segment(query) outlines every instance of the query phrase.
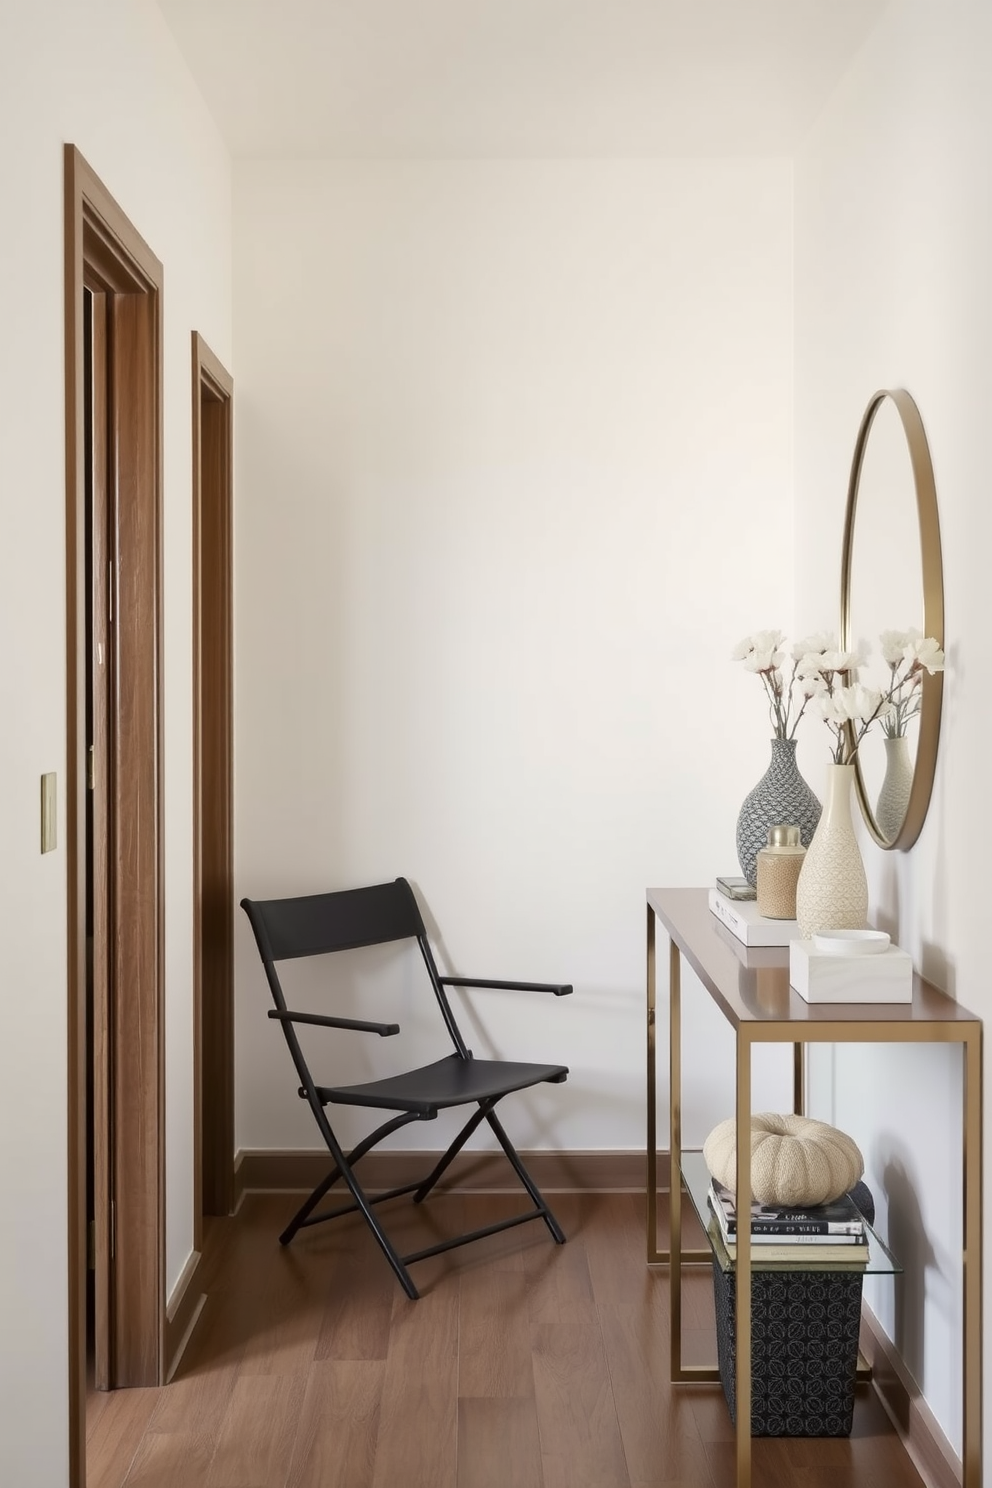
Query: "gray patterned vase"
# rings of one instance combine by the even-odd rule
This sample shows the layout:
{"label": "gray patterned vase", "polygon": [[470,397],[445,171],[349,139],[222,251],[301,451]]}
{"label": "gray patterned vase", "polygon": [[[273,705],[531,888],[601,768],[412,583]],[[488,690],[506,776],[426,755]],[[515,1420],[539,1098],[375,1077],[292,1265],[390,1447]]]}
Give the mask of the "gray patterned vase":
{"label": "gray patterned vase", "polygon": [[909,751],[907,738],[903,735],[884,739],[886,762],[885,772],[875,811],[875,821],[881,836],[889,843],[894,841],[902,827],[908,807],[914,778],[914,763]]}
{"label": "gray patterned vase", "polygon": [[752,886],[757,886],[757,853],[766,845],[768,828],[775,825],[788,824],[799,826],[802,845],[808,848],[819,821],[821,812],[820,802],[798,771],[796,760],[796,741],[774,738],[771,742],[771,762],[763,777],[744,799],[737,822],[737,848],[741,871]]}

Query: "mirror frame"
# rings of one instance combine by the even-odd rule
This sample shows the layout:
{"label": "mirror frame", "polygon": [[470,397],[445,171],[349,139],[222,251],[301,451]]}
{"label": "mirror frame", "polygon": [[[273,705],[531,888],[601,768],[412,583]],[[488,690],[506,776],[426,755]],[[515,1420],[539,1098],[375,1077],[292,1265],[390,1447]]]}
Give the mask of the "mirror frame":
{"label": "mirror frame", "polygon": [[[876,415],[885,401],[890,400],[898,412],[909,451],[916,493],[924,606],[923,633],[944,646],[944,600],[941,544],[935,481],[928,443],[917,405],[906,389],[880,389],[869,401],[859,429],[850,473],[843,539],[841,577],[841,647],[848,650],[854,644],[851,625],[851,581],[853,564],[855,521],[862,468],[869,435]],[[934,783],[942,704],[943,673],[923,674],[916,759],[910,796],[902,826],[892,840],[881,834],[866,790],[860,759],[855,755],[855,785],[862,814],[873,839],[882,849],[907,851],[915,844],[925,821]]]}

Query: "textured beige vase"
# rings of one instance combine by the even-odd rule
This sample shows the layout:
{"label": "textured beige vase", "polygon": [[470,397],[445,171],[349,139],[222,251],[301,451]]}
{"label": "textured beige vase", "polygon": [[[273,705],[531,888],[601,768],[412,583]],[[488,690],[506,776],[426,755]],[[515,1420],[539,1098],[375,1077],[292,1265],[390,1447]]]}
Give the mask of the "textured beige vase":
{"label": "textured beige vase", "polygon": [[889,842],[893,841],[902,827],[908,806],[914,777],[914,764],[909,752],[908,741],[905,736],[884,739],[886,768],[875,811],[875,820],[881,835]]}
{"label": "textured beige vase", "polygon": [[854,832],[851,808],[854,765],[827,765],[826,793],[821,818],[807,851],[797,886],[797,918],[801,937],[805,939],[822,929],[865,928],[868,905],[867,879],[861,854]]}

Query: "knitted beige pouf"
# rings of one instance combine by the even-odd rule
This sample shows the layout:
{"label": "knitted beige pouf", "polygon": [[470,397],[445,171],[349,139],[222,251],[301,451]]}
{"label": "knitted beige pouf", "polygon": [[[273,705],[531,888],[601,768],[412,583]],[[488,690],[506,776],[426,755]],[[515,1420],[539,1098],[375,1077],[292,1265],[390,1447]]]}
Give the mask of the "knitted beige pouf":
{"label": "knitted beige pouf", "polygon": [[[798,1206],[826,1203],[842,1196],[861,1179],[865,1167],[859,1148],[849,1136],[828,1124],[801,1115],[757,1113],[751,1117],[751,1180],[753,1197],[758,1203]],[[703,1154],[709,1173],[728,1190],[736,1193],[736,1119],[730,1118],[718,1124],[705,1140]]]}

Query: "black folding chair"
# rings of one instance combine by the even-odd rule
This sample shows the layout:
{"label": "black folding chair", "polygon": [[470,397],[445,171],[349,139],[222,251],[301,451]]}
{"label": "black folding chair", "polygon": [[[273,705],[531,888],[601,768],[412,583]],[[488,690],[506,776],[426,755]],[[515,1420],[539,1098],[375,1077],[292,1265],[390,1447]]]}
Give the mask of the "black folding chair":
{"label": "black folding chair", "polygon": [[[360,1210],[409,1298],[419,1295],[406,1267],[414,1262],[526,1222],[542,1218],[558,1244],[566,1238],[495,1115],[495,1106],[506,1094],[546,1082],[562,1083],[569,1074],[566,1066],[474,1059],[459,1030],[444,988],[479,987],[570,994],[570,985],[439,976],[413,890],[403,877],[393,882],[359,889],[267,901],[241,900],[253,929],[275,1005],[267,1016],[280,1022],[300,1081],[299,1095],[308,1101],[335,1164],[278,1238],[286,1245],[300,1228]],[[302,1023],[395,1036],[400,1025],[288,1010],[274,963],[284,960],[376,945],[412,937],[419,945],[435,997],[455,1051],[437,1062],[396,1075],[351,1086],[325,1087],[314,1083],[293,1025]],[[424,1200],[481,1122],[487,1122],[535,1206],[530,1210],[405,1256],[398,1255],[374,1212],[373,1205],[412,1191],[415,1204]],[[473,1104],[476,1108],[426,1179],[368,1198],[355,1176],[354,1165],[386,1136],[412,1122],[434,1119],[441,1109]],[[338,1104],[398,1112],[345,1154],[328,1120],[325,1107]],[[340,1178],[350,1191],[355,1202],[317,1215],[312,1212]]]}

